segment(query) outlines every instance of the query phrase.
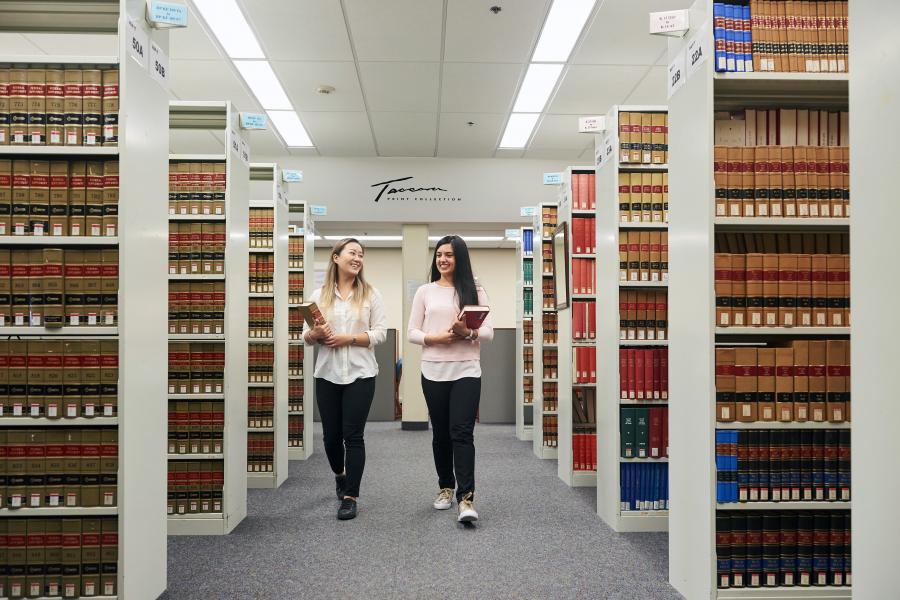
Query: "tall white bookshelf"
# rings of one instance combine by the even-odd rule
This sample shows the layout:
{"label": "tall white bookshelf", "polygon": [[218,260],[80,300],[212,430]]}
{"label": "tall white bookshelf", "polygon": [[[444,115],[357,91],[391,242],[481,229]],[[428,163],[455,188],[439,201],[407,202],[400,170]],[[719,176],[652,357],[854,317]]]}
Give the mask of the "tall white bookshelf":
{"label": "tall white bookshelf", "polygon": [[222,393],[182,394],[168,394],[169,400],[189,402],[215,401],[224,403],[224,421],[222,437],[222,452],[196,456],[185,454],[169,455],[170,468],[179,469],[174,463],[185,461],[200,461],[222,471],[221,511],[176,513],[168,515],[168,534],[173,535],[223,535],[231,532],[247,515],[247,373],[248,257],[249,157],[242,153],[242,142],[238,135],[238,114],[230,101],[169,101],[169,129],[205,129],[223,134],[225,141],[224,153],[218,154],[169,154],[170,162],[198,162],[225,163],[224,214],[169,214],[170,222],[187,223],[225,223],[224,273],[225,289],[224,333],[169,334],[169,341],[179,343],[222,343],[224,347],[224,377]]}
{"label": "tall white bookshelf", "polygon": [[[539,459],[557,459],[558,448],[554,436],[557,432],[545,429],[545,419],[551,422],[558,422],[558,411],[555,404],[558,393],[558,370],[545,371],[543,353],[547,350],[558,353],[558,344],[552,340],[552,332],[544,332],[544,318],[553,319],[556,315],[556,308],[544,303],[544,282],[553,282],[552,263],[544,253],[552,242],[552,236],[555,226],[558,207],[556,202],[548,202],[538,205],[534,221],[534,327],[534,400],[532,437],[533,451]],[[548,208],[553,214],[552,225],[544,220]]]}
{"label": "tall white bookshelf", "polygon": [[[669,280],[664,272],[655,278],[651,272],[645,279],[629,276],[630,265],[622,265],[622,243],[630,236],[655,236],[667,231],[666,211],[660,206],[662,213],[659,218],[654,218],[654,206],[649,206],[649,219],[627,213],[622,203],[629,202],[629,209],[642,201],[631,197],[631,178],[642,188],[639,178],[656,177],[660,182],[668,164],[623,161],[623,151],[620,136],[620,113],[662,115],[668,110],[665,106],[613,106],[606,117],[607,128],[603,135],[596,137],[597,175],[597,345],[597,380],[598,436],[597,509],[600,516],[610,527],[619,532],[667,531],[668,512],[664,507],[635,510],[623,506],[623,489],[622,464],[660,464],[669,462],[662,451],[655,457],[648,451],[640,457],[636,447],[631,456],[624,456],[622,435],[623,409],[651,409],[668,405],[668,395],[660,393],[658,397],[640,399],[626,391],[623,398],[621,381],[625,374],[620,373],[620,351],[633,349],[639,351],[666,350],[669,339],[623,339],[621,324],[621,293],[665,291]],[[658,194],[662,203],[662,189]]]}
{"label": "tall white bookshelf", "polygon": [[717,423],[715,350],[717,346],[761,347],[800,340],[849,339],[850,328],[806,327],[716,327],[714,254],[717,234],[728,232],[820,233],[824,231],[850,232],[845,219],[767,219],[732,217],[726,222],[715,217],[714,148],[714,112],[750,108],[796,107],[847,110],[849,76],[845,73],[720,73],[713,71],[713,3],[699,0],[690,9],[691,31],[682,39],[669,40],[669,60],[676,58],[694,38],[710,58],[699,65],[669,100],[670,127],[669,150],[671,212],[670,217],[670,313],[679,316],[670,326],[670,393],[675,400],[670,410],[671,486],[669,581],[684,597],[727,600],[745,598],[850,598],[854,590],[849,586],[813,583],[810,587],[785,585],[780,576],[769,582],[764,577],[757,588],[749,580],[740,585],[717,576],[717,517],[733,516],[736,511],[765,516],[794,511],[798,513],[831,515],[851,508],[850,502],[753,502],[716,505],[716,429],[747,429],[772,430],[849,429],[850,422],[785,422]]}
{"label": "tall white bookshelf", "polygon": [[135,1],[110,2],[99,12],[93,2],[67,2],[66,6],[44,5],[40,13],[22,10],[0,23],[0,31],[15,33],[52,31],[69,35],[75,48],[86,29],[78,24],[93,18],[91,32],[109,35],[117,49],[112,56],[5,55],[3,61],[35,69],[91,69],[105,72],[118,69],[118,143],[112,145],[71,145],[46,146],[0,145],[0,160],[118,161],[116,233],[102,237],[74,237],[47,231],[45,236],[0,237],[0,248],[22,250],[58,249],[118,250],[116,314],[111,324],[105,317],[97,324],[68,321],[60,328],[47,328],[34,320],[30,310],[20,325],[0,325],[0,336],[22,342],[71,343],[115,343],[116,361],[104,363],[118,369],[116,380],[106,382],[96,403],[69,402],[67,391],[63,390],[60,414],[47,414],[49,404],[24,403],[22,416],[15,416],[15,406],[0,418],[0,431],[4,437],[26,429],[56,435],[73,427],[99,435],[101,431],[114,434],[118,449],[107,458],[117,461],[114,483],[107,481],[98,506],[86,506],[52,505],[50,500],[27,493],[21,509],[0,508],[4,531],[15,523],[45,523],[60,519],[79,519],[79,534],[98,518],[118,518],[112,528],[102,533],[117,536],[117,555],[113,573],[67,577],[6,577],[4,594],[39,597],[51,595],[92,596],[106,600],[159,595],[164,591],[166,576],[166,544],[163,511],[166,471],[163,454],[145,450],[162,447],[166,433],[165,387],[166,345],[165,215],[157,200],[165,194],[167,141],[165,128],[157,126],[166,119],[168,94],[144,67],[128,58],[131,38],[125,29],[126,18],[133,18],[137,29],[164,48],[168,45],[168,33],[151,30],[143,20],[143,5]]}
{"label": "tall white bookshelf", "polygon": [[516,411],[516,438],[523,441],[531,441],[533,433],[534,399],[534,361],[530,353],[534,351],[534,277],[533,227],[521,227],[517,244],[517,266],[518,270],[517,285],[517,310]]}
{"label": "tall white bookshelf", "polygon": [[[584,376],[576,362],[576,352],[584,352],[595,346],[595,341],[585,336],[576,338],[576,328],[574,303],[596,303],[596,297],[593,288],[581,287],[582,281],[581,267],[582,261],[587,261],[593,274],[597,254],[585,247],[576,247],[576,243],[575,219],[584,219],[593,217],[597,211],[576,206],[576,195],[580,198],[590,191],[586,188],[578,190],[580,176],[593,176],[595,168],[586,166],[573,166],[566,169],[560,189],[558,222],[568,224],[568,260],[566,264],[567,273],[561,274],[557,273],[555,277],[566,277],[569,296],[568,306],[558,311],[558,395],[558,459],[557,470],[559,478],[569,486],[580,487],[595,487],[597,483],[596,471],[580,464],[585,454],[580,430],[589,428],[588,423],[576,425],[576,412],[573,405],[577,394],[593,403],[592,395],[597,383],[590,382],[590,375]],[[585,406],[585,420],[589,420],[587,414],[595,412],[593,407]],[[579,228],[579,236],[584,237]],[[593,425],[596,432],[596,420]]]}
{"label": "tall white bookshelf", "polygon": [[298,368],[292,367],[289,372],[289,380],[300,395],[299,401],[292,395],[289,417],[294,429],[293,440],[289,440],[288,454],[290,460],[305,460],[313,454],[313,408],[315,400],[314,369],[314,354],[312,348],[305,348],[302,336],[306,329],[298,307],[300,303],[308,299],[314,288],[314,227],[309,205],[305,202],[291,201],[289,205],[289,238],[303,250],[289,267],[287,272],[303,277],[303,284],[299,291],[299,298],[295,296],[290,302],[291,322],[296,324],[290,338],[290,346],[303,355]]}
{"label": "tall white bookshelf", "polygon": [[[255,465],[248,459],[248,488],[277,488],[288,478],[288,352],[289,348],[288,323],[288,213],[287,198],[281,184],[280,171],[276,163],[250,163],[250,181],[264,182],[269,198],[261,193],[259,199],[250,199],[250,209],[261,209],[272,210],[272,236],[263,243],[257,243],[251,238],[249,252],[251,258],[256,254],[274,256],[273,282],[271,291],[249,292],[250,303],[255,299],[271,300],[274,306],[273,327],[270,336],[248,337],[248,343],[271,345],[273,349],[272,381],[248,381],[248,396],[258,389],[272,390],[274,397],[274,406],[271,421],[266,417],[255,417],[248,413],[248,436],[252,434],[261,439],[272,439],[272,466]],[[248,457],[251,449],[248,445]]]}

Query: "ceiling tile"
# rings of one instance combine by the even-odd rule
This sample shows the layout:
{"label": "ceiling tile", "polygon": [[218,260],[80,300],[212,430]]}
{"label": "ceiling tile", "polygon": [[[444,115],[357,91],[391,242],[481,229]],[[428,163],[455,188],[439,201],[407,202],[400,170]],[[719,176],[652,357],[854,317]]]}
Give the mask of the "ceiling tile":
{"label": "ceiling tile", "polygon": [[555,114],[588,115],[601,115],[606,113],[611,105],[621,103],[632,89],[636,86],[647,67],[631,66],[609,66],[575,65],[569,67],[555,96],[551,101],[548,112]]}
{"label": "ceiling tile", "polygon": [[433,156],[436,132],[436,113],[392,112],[372,112],[371,117],[377,141],[380,156]]}
{"label": "ceiling tile", "polygon": [[222,59],[224,55],[220,51],[210,36],[206,32],[199,15],[195,10],[191,9],[188,28],[178,28],[170,30],[170,59],[196,59],[213,60]]}
{"label": "ceiling tile", "polygon": [[437,111],[439,72],[439,63],[411,62],[368,62],[359,64],[362,82],[369,110],[374,111],[392,111],[433,112]]}
{"label": "ceiling tile", "polygon": [[224,152],[224,142],[207,130],[195,130],[169,129],[169,149],[170,153],[182,154],[219,154]]}
{"label": "ceiling tile", "polygon": [[544,18],[549,4],[549,0],[520,0],[504,3],[499,14],[494,15],[489,10],[491,4],[480,0],[455,0],[448,4],[445,61],[527,63]]}
{"label": "ceiling tile", "polygon": [[84,56],[118,56],[118,36],[102,34],[78,34],[77,37],[66,34],[46,33],[29,33],[24,36],[44,52],[50,55],[69,56],[73,55]]}
{"label": "ceiling tile", "polygon": [[290,148],[288,152],[289,156],[306,157],[315,157],[320,155],[315,148]]}
{"label": "ceiling tile", "polygon": [[587,166],[578,164],[581,151],[580,149],[528,149],[522,158],[533,159],[562,160],[571,162],[571,166]]}
{"label": "ceiling tile", "polygon": [[305,0],[301,2],[294,0],[241,0],[252,26],[255,30],[269,60],[353,61],[352,52],[340,2],[333,0]]}
{"label": "ceiling tile", "polygon": [[644,0],[639,2],[616,0],[606,0],[598,10],[596,16],[572,60],[573,64],[634,65],[650,65],[655,63],[661,53],[666,52],[666,37],[652,36],[648,34],[648,13],[683,8],[685,3],[681,0]]}
{"label": "ceiling tile", "polygon": [[524,149],[519,149],[506,148],[502,149],[497,149],[494,155],[495,158],[521,158],[525,155]]}
{"label": "ceiling tile", "polygon": [[646,75],[633,92],[626,98],[625,103],[630,104],[653,105],[667,105],[667,99],[666,76],[667,70],[667,66],[655,66],[648,69]]}
{"label": "ceiling tile", "polygon": [[351,34],[359,60],[412,61],[440,61],[443,9],[443,0],[345,0]]}
{"label": "ceiling tile", "polygon": [[321,154],[329,156],[375,156],[375,149],[368,119],[365,112],[301,112],[301,119]]}
{"label": "ceiling tile", "polygon": [[576,157],[588,142],[589,135],[578,132],[578,117],[573,115],[545,115],[540,122],[537,130],[528,149],[561,149],[566,148],[577,149]]}
{"label": "ceiling tile", "polygon": [[[273,68],[297,110],[302,111],[364,111],[365,107],[355,65],[351,62],[310,62],[272,61]],[[326,95],[317,93],[316,88],[321,85],[329,85],[335,88],[334,92]]]}
{"label": "ceiling tile", "polygon": [[441,112],[507,113],[511,107],[517,84],[525,65],[508,64],[468,63],[445,63],[441,88]]}
{"label": "ceiling tile", "polygon": [[171,91],[178,98],[182,100],[230,100],[239,111],[258,111],[259,107],[251,95],[246,92],[243,83],[231,69],[227,61],[179,60],[172,60],[171,65],[172,78],[171,83]]}
{"label": "ceiling tile", "polygon": [[[471,113],[461,114],[455,113],[451,114],[443,113],[440,118],[440,125],[438,141],[438,156],[445,157],[478,158],[487,158],[492,157],[497,145],[506,118],[505,114],[483,114]],[[474,122],[472,126],[467,125],[469,121]]]}

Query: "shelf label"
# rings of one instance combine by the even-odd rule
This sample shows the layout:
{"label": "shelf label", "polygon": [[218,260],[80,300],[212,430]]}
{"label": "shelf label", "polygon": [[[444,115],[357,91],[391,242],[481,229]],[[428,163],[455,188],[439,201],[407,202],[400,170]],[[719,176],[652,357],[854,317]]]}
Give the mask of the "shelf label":
{"label": "shelf label", "polygon": [[267,118],[264,114],[241,112],[240,115],[240,128],[247,130],[267,130]]}
{"label": "shelf label", "polygon": [[690,78],[697,72],[709,56],[710,52],[706,27],[704,25],[693,37],[687,44],[686,56],[688,61],[687,68],[687,77]]}
{"label": "shelf label", "polygon": [[311,205],[310,208],[311,214],[314,216],[327,216],[327,207],[320,205]]}
{"label": "shelf label", "polygon": [[507,239],[520,239],[520,229],[505,229],[505,233],[504,237]]}
{"label": "shelf label", "polygon": [[149,40],[148,36],[139,23],[131,19],[128,19],[128,30],[129,42],[128,40],[129,55],[139,64],[146,69],[148,68]]}
{"label": "shelf label", "polygon": [[290,183],[299,182],[303,182],[303,170],[282,169],[282,181]]}
{"label": "shelf label", "polygon": [[521,206],[520,209],[520,216],[525,217],[535,217],[537,209],[535,206]]}
{"label": "shelf label", "polygon": [[591,116],[587,117],[579,117],[579,133],[598,133],[606,130],[606,120],[605,116]]}
{"label": "shelf label", "polygon": [[150,52],[149,69],[152,79],[156,81],[165,90],[169,90],[169,58],[165,51],[159,46],[155,42],[151,42],[150,47]]}
{"label": "shelf label", "polygon": [[669,63],[667,77],[667,98],[671,98],[684,84],[686,80],[686,49],[682,48],[676,55],[674,59]]}
{"label": "shelf label", "polygon": [[147,5],[147,19],[153,27],[164,28],[187,27],[188,21],[188,10],[186,4],[175,2],[169,2],[157,0],[148,0]]}
{"label": "shelf label", "polygon": [[240,157],[240,140],[235,130],[231,128],[230,133],[231,133],[230,140],[230,147],[231,151],[236,155],[234,156]]}
{"label": "shelf label", "polygon": [[557,185],[562,183],[562,173],[543,173],[543,185]]}
{"label": "shelf label", "polygon": [[239,155],[242,162],[249,165],[250,159],[250,153],[249,144],[242,138],[240,138],[240,151]]}
{"label": "shelf label", "polygon": [[649,33],[660,35],[684,35],[689,28],[689,10],[685,9],[656,12],[649,13]]}

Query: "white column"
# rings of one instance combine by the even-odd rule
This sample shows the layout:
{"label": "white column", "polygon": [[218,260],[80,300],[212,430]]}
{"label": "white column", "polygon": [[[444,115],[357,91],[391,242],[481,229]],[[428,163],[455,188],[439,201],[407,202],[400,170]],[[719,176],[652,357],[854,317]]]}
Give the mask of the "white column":
{"label": "white column", "polygon": [[428,226],[424,224],[403,224],[402,232],[403,322],[401,334],[403,341],[403,372],[401,382],[402,416],[402,428],[411,430],[428,429],[428,415],[420,380],[421,347],[410,343],[407,337],[408,321],[414,295],[417,288],[428,281],[429,263],[430,257],[428,243]]}

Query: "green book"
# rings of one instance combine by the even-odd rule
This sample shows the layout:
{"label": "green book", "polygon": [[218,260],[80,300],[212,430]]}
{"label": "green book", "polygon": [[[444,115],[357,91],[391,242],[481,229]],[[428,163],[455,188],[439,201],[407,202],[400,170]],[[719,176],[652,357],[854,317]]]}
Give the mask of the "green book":
{"label": "green book", "polygon": [[635,444],[635,409],[631,408],[620,408],[620,428],[621,456],[624,458],[632,458],[636,455],[634,454]]}
{"label": "green book", "polygon": [[648,457],[649,447],[649,408],[634,408],[635,416],[635,439],[636,455],[639,459]]}

